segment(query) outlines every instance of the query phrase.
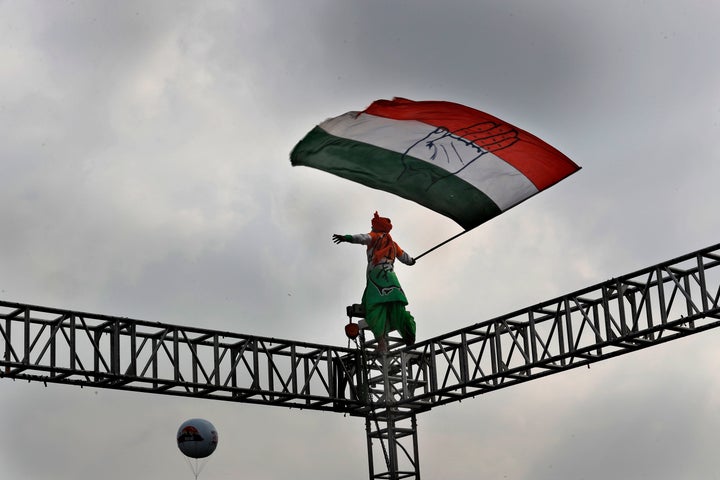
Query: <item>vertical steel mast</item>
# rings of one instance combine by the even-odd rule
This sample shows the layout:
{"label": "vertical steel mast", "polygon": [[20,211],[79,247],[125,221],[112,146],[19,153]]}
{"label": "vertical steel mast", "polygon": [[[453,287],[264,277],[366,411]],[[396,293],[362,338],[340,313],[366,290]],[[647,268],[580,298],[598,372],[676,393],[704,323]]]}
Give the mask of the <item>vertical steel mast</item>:
{"label": "vertical steel mast", "polygon": [[423,384],[424,380],[412,380],[413,374],[418,368],[420,354],[395,349],[403,343],[401,339],[389,338],[390,353],[386,354],[376,353],[372,348],[375,341],[367,342],[363,330],[360,336],[360,342],[368,389],[368,405],[365,417],[369,472],[369,479],[420,479],[418,441],[416,412],[431,408],[426,404],[403,404],[401,400],[412,397],[416,388]]}

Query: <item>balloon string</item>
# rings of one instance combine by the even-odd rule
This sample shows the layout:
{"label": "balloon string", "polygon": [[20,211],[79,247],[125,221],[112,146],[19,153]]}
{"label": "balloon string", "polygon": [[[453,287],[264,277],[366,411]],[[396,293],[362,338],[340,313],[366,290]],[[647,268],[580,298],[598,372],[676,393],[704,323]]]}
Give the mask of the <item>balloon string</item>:
{"label": "balloon string", "polygon": [[206,462],[199,466],[199,459],[195,458],[196,459],[192,459],[186,456],[183,456],[185,459],[193,474],[195,478],[195,480],[198,480],[199,475],[206,463]]}
{"label": "balloon string", "polygon": [[196,462],[199,462],[200,465],[199,466],[197,474],[199,477],[199,475],[205,467],[207,464],[209,459],[207,458],[205,458],[201,460],[196,459]]}
{"label": "balloon string", "polygon": [[465,230],[461,232],[448,239],[433,247],[416,257],[413,258],[417,261],[418,260],[429,253],[439,248],[457,238],[461,236],[470,231],[471,230]]}

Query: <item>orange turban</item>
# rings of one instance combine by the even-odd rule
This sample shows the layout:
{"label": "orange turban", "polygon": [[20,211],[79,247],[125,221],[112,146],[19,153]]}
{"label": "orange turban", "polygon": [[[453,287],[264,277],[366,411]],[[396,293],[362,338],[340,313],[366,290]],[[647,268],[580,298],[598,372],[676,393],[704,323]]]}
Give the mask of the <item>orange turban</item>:
{"label": "orange turban", "polygon": [[373,218],[371,222],[372,229],[377,232],[384,233],[389,233],[392,228],[391,220],[388,218],[380,217],[377,211],[376,211]]}

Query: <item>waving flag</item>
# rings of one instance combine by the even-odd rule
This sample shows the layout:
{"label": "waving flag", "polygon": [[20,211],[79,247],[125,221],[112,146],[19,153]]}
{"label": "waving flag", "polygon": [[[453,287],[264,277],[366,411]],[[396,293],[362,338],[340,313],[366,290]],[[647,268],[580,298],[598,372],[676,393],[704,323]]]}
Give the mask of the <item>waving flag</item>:
{"label": "waving flag", "polygon": [[466,230],[470,230],[558,182],[580,168],[562,153],[533,135],[490,115],[463,105],[441,101],[414,101],[396,98],[392,100],[377,100],[362,112],[350,112],[327,120],[313,129],[296,145],[291,154],[291,165],[303,165],[323,170],[370,187],[389,192],[418,203],[454,220]]}

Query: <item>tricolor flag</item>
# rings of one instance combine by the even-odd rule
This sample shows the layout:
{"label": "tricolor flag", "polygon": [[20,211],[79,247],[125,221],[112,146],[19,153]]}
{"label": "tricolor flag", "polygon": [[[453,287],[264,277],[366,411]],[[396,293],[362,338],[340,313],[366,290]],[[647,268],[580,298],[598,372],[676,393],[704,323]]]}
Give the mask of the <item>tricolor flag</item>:
{"label": "tricolor flag", "polygon": [[327,120],[313,129],[295,147],[290,156],[292,165],[303,165],[323,170],[370,187],[395,194],[425,206],[454,220],[466,230],[470,230],[558,182],[581,168],[562,153],[533,135],[490,115],[463,105],[441,101],[414,101],[396,98],[392,100],[377,100],[362,112],[350,112]]}

